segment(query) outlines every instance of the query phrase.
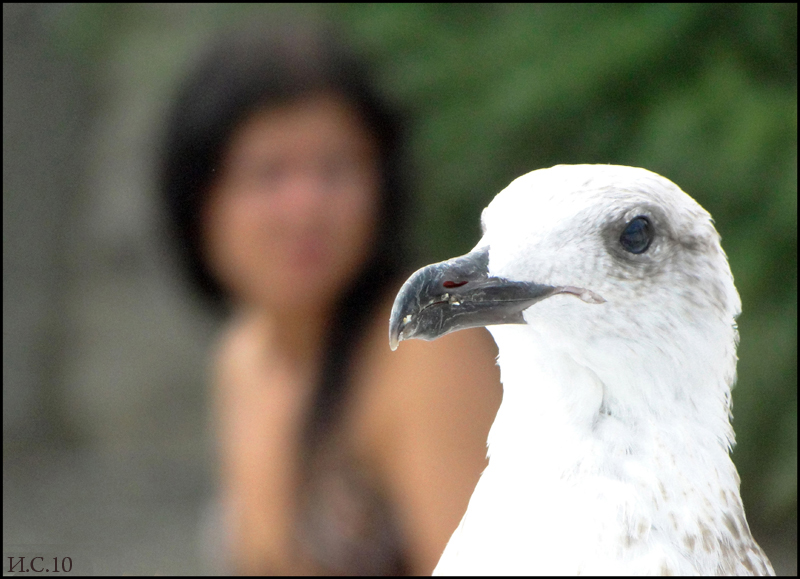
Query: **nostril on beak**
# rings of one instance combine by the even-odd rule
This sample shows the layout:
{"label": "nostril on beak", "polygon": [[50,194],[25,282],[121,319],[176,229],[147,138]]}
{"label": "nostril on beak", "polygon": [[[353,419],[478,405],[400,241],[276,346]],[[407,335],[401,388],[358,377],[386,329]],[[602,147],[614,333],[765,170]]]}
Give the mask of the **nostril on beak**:
{"label": "nostril on beak", "polygon": [[443,282],[443,286],[448,289],[453,288],[461,287],[467,283],[467,281],[455,282],[451,281],[447,281]]}

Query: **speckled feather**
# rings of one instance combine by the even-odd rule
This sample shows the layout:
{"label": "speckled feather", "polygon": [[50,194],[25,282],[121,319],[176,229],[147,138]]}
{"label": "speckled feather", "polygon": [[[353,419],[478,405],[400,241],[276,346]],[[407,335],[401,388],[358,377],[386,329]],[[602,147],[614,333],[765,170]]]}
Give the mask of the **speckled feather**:
{"label": "speckled feather", "polygon": [[[774,574],[769,561],[750,534],[739,492],[739,477],[729,455],[733,440],[730,391],[735,379],[737,332],[735,320],[742,306],[710,215],[671,181],[643,169],[605,165],[556,166],[520,177],[494,199],[481,216],[485,234],[476,247],[489,247],[489,274],[512,280],[589,289],[606,301],[591,304],[569,295],[555,295],[525,310],[525,324],[489,327],[498,345],[504,398],[489,436],[489,465],[478,484],[465,515],[438,564],[437,574]],[[638,255],[627,252],[618,243],[625,224],[637,215],[647,215],[657,232],[648,251]]]}

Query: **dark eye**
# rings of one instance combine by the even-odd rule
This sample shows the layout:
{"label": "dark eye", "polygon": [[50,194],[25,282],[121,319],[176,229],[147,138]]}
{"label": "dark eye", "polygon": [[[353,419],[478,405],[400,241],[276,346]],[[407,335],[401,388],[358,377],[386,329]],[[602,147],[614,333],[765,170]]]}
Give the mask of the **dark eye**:
{"label": "dark eye", "polygon": [[637,216],[628,223],[621,235],[620,242],[623,248],[630,253],[640,254],[646,251],[649,247],[652,241],[654,234],[654,229],[649,219],[644,216]]}

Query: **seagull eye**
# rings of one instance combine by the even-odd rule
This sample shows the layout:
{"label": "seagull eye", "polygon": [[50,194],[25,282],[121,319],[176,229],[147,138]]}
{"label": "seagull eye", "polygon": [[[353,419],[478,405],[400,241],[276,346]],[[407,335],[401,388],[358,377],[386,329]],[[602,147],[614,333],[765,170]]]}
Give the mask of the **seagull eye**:
{"label": "seagull eye", "polygon": [[644,253],[649,247],[652,241],[654,232],[653,227],[649,219],[644,216],[637,216],[628,223],[621,235],[620,242],[623,248],[630,253],[639,254]]}

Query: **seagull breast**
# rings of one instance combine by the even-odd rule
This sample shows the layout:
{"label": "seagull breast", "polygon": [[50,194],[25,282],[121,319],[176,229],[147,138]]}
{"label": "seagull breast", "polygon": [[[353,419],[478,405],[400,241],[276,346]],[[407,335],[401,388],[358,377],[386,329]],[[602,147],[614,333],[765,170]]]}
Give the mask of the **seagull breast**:
{"label": "seagull breast", "polygon": [[638,574],[772,574],[772,566],[749,532],[739,492],[739,479],[729,455],[733,442],[730,393],[735,380],[737,333],[735,321],[742,305],[710,214],[671,181],[641,168],[602,165],[563,165],[522,175],[498,195],[481,214],[483,236],[469,254],[419,269],[401,288],[392,310],[389,333],[392,350],[408,338],[429,340],[464,328],[487,326],[497,342],[504,398],[488,438],[489,463],[436,570],[444,574],[560,574],[571,573]]}

